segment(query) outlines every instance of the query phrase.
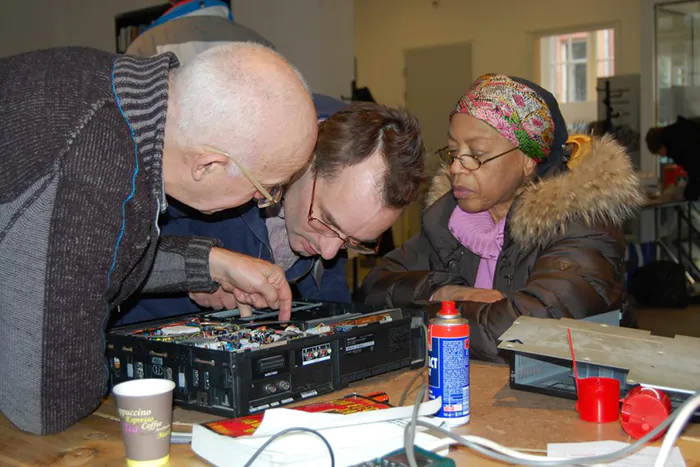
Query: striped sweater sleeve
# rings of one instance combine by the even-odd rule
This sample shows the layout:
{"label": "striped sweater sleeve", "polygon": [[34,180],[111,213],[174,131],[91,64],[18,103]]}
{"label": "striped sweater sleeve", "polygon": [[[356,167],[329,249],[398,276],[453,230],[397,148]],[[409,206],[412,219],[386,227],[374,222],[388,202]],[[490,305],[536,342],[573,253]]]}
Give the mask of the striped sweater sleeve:
{"label": "striped sweater sleeve", "polygon": [[[173,54],[163,54],[148,60],[144,60],[128,56],[120,56],[115,62],[113,77],[115,101],[131,132],[135,149],[139,156],[138,170],[143,170],[156,190],[162,190],[162,156],[166,116],[168,89],[168,77],[171,68],[176,65],[177,60]],[[155,293],[194,291],[214,291],[219,286],[211,280],[209,269],[209,254],[212,247],[220,244],[217,240],[187,237],[161,237],[158,241],[158,247],[152,269],[142,292]],[[165,200],[160,204],[165,205]]]}
{"label": "striped sweater sleeve", "polygon": [[143,288],[142,293],[194,292],[213,292],[218,288],[218,284],[211,279],[209,268],[209,255],[212,247],[221,246],[222,242],[218,239],[198,237],[186,237],[164,236],[159,239],[159,243],[153,267],[146,283]]}

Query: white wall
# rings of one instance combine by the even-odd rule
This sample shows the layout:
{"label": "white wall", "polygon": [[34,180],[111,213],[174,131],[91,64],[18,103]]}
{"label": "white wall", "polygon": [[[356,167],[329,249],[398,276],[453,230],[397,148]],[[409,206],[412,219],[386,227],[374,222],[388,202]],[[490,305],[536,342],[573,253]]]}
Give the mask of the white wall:
{"label": "white wall", "polygon": [[[639,73],[640,63],[640,0],[524,0],[355,0],[355,52],[357,59],[359,86],[368,86],[377,100],[390,105],[404,104],[403,51],[408,48],[463,42],[472,42],[472,69],[475,76],[489,72],[499,72],[531,79],[537,79],[537,62],[535,40],[539,35],[560,33],[573,29],[587,29],[614,26],[616,30],[616,72],[620,74]],[[436,85],[439,85],[439,70],[436,70]]]}
{"label": "white wall", "polygon": [[112,52],[115,52],[115,36],[114,17],[121,13],[166,3],[161,0],[2,0],[2,12],[0,16],[0,57],[36,49],[63,46],[88,46]]}
{"label": "white wall", "polygon": [[274,44],[278,51],[287,57],[303,74],[314,92],[318,92],[338,98],[350,95],[353,76],[353,19],[354,3],[348,0],[233,0],[233,13],[236,21],[255,30]]}
{"label": "white wall", "polygon": [[564,103],[560,104],[560,110],[567,124],[580,123],[588,123],[598,119],[597,107],[598,103],[595,99],[592,101],[576,102]]}

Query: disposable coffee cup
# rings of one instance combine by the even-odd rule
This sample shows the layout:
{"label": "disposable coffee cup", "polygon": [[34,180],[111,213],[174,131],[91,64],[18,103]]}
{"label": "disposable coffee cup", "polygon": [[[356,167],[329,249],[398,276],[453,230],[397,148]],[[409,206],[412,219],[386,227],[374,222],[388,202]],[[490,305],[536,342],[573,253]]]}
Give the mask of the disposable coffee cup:
{"label": "disposable coffee cup", "polygon": [[608,423],[618,420],[620,408],[620,383],[617,379],[601,377],[591,377],[578,380],[578,399],[576,406],[580,419],[585,421],[599,423]]}
{"label": "disposable coffee cup", "polygon": [[113,387],[113,393],[116,399],[126,451],[127,465],[134,467],[155,467],[167,464],[169,460],[173,391],[176,383],[163,379],[139,379],[121,383]]}

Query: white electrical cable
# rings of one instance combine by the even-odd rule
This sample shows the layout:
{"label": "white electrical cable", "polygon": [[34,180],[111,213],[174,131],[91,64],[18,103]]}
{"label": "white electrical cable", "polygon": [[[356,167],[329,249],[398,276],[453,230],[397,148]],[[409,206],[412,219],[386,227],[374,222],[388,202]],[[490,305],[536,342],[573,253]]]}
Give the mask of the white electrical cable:
{"label": "white electrical cable", "polygon": [[481,437],[470,435],[464,435],[460,437],[466,441],[474,443],[499,453],[519,459],[526,460],[542,461],[543,460],[559,461],[570,460],[570,458],[552,457],[528,454],[503,446],[493,441]]}
{"label": "white electrical cable", "polygon": [[700,394],[697,393],[686,402],[669,428],[665,436],[655,462],[654,467],[662,467],[666,462],[670,453],[682,430],[694,413],[700,406]]}
{"label": "white electrical cable", "polygon": [[327,439],[318,431],[313,429],[302,427],[293,427],[285,429],[270,437],[264,444],[260,446],[244,465],[243,467],[250,467],[262,453],[267,448],[281,437],[292,432],[305,432],[313,434],[319,438],[325,445],[328,450],[330,457],[330,466],[335,467],[335,456],[331,445]]}
{"label": "white electrical cable", "polygon": [[[416,426],[421,426],[437,431],[467,447],[484,455],[506,463],[524,465],[549,467],[569,465],[602,466],[606,463],[626,457],[639,450],[665,428],[670,425],[656,459],[654,467],[663,467],[667,460],[672,448],[686,424],[700,406],[700,393],[696,393],[656,428],[634,443],[622,449],[610,453],[582,458],[568,458],[533,455],[518,451],[481,437],[470,435],[461,436],[455,433],[417,419],[418,406],[425,396],[425,385],[421,385],[411,420],[407,425],[404,438],[406,451],[409,464],[413,467],[417,467],[413,450]],[[290,431],[308,431],[320,436],[329,449],[332,463],[334,459],[332,449],[323,436],[313,430],[305,428],[290,428],[279,433],[266,442],[245,465],[250,465],[263,450],[280,436]]]}
{"label": "white electrical cable", "polygon": [[[634,443],[619,450],[610,453],[580,458],[572,458],[552,457],[524,453],[502,445],[482,437],[471,435],[462,436],[434,425],[418,420],[418,407],[425,397],[426,391],[426,385],[420,385],[410,422],[405,426],[404,443],[408,462],[411,467],[417,467],[414,450],[415,434],[418,425],[439,432],[464,446],[491,458],[505,463],[543,467],[551,467],[567,465],[603,466],[610,462],[626,457],[641,449],[667,427],[668,431],[665,436],[653,467],[663,467],[667,461],[671,451],[681,432],[700,405],[700,393],[696,392],[658,426]],[[289,431],[308,431],[318,435],[329,449],[332,465],[334,461],[332,449],[324,437],[317,432],[304,428],[291,428],[281,432],[274,436],[259,449],[246,465],[250,465],[265,448],[279,437]],[[407,395],[408,391],[415,381],[415,376],[404,392],[402,399]]]}
{"label": "white electrical cable", "polygon": [[[416,424],[439,432],[478,452],[503,462],[514,464],[540,466],[575,465],[599,465],[626,457],[644,447],[644,445],[669,425],[674,418],[678,417],[677,426],[683,427],[693,412],[692,408],[682,413],[679,409],[654,430],[638,441],[620,450],[606,454],[582,458],[567,458],[563,459],[544,456],[533,456],[507,448],[489,440],[472,436],[461,436],[426,423],[418,420]],[[673,445],[673,432],[665,438]],[[660,459],[658,466],[664,465],[665,459]],[[696,397],[700,399],[700,394]],[[690,406],[684,405],[683,408]],[[686,404],[690,403],[689,399]]]}
{"label": "white electrical cable", "polygon": [[[598,466],[611,461],[626,457],[643,448],[645,444],[649,442],[670,425],[656,459],[654,467],[663,467],[670,453],[682,430],[700,406],[700,392],[696,392],[662,422],[656,427],[634,443],[611,453],[581,458],[568,458],[541,456],[528,454],[506,447],[487,439],[472,435],[460,436],[449,431],[417,420],[417,408],[425,396],[426,388],[423,384],[418,391],[418,396],[414,405],[414,411],[410,423],[406,425],[404,437],[405,449],[410,467],[416,467],[416,463],[413,448],[415,433],[417,426],[422,426],[439,432],[465,446],[492,458],[509,463],[539,466],[580,465]],[[401,398],[402,406],[410,388],[417,379],[415,376],[410,382]],[[426,339],[426,363],[428,358],[427,327],[423,325]]]}
{"label": "white electrical cable", "polygon": [[[517,451],[481,437],[469,435],[461,436],[446,430],[418,420],[416,416],[412,417],[411,421],[406,427],[405,446],[407,454],[411,453],[409,443],[412,445],[416,427],[421,426],[437,431],[467,447],[484,455],[505,463],[538,466],[584,465],[591,466],[602,465],[628,456],[642,448],[667,427],[671,425],[658,456],[655,467],[662,467],[666,461],[671,449],[682,429],[700,405],[700,393],[695,393],[693,397],[689,398],[685,403],[658,426],[636,442],[617,451],[605,454],[580,458],[561,458],[533,455]],[[420,404],[425,393],[425,386],[420,388],[416,404]],[[415,460],[409,454],[408,458],[410,466],[415,467]]]}

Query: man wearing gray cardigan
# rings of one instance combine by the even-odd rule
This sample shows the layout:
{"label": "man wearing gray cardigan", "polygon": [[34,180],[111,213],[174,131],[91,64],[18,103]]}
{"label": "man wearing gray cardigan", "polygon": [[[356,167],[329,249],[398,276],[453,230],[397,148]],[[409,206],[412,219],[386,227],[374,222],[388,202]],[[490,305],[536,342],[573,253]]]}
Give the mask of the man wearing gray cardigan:
{"label": "man wearing gray cardigan", "polygon": [[104,326],[110,313],[135,292],[216,291],[219,287],[234,294],[239,303],[280,308],[280,319],[289,319],[292,296],[281,267],[219,248],[216,240],[193,237],[161,237],[157,220],[167,206],[167,195],[206,214],[238,206],[256,197],[262,206],[279,200],[282,185],[310,159],[318,128],[312,100],[300,75],[278,54],[262,46],[238,43],[213,48],[181,68],[172,53],[144,59],[79,48],[50,49],[0,59],[0,410],[20,429],[41,435],[61,431],[96,409],[107,382],[104,351]]}

